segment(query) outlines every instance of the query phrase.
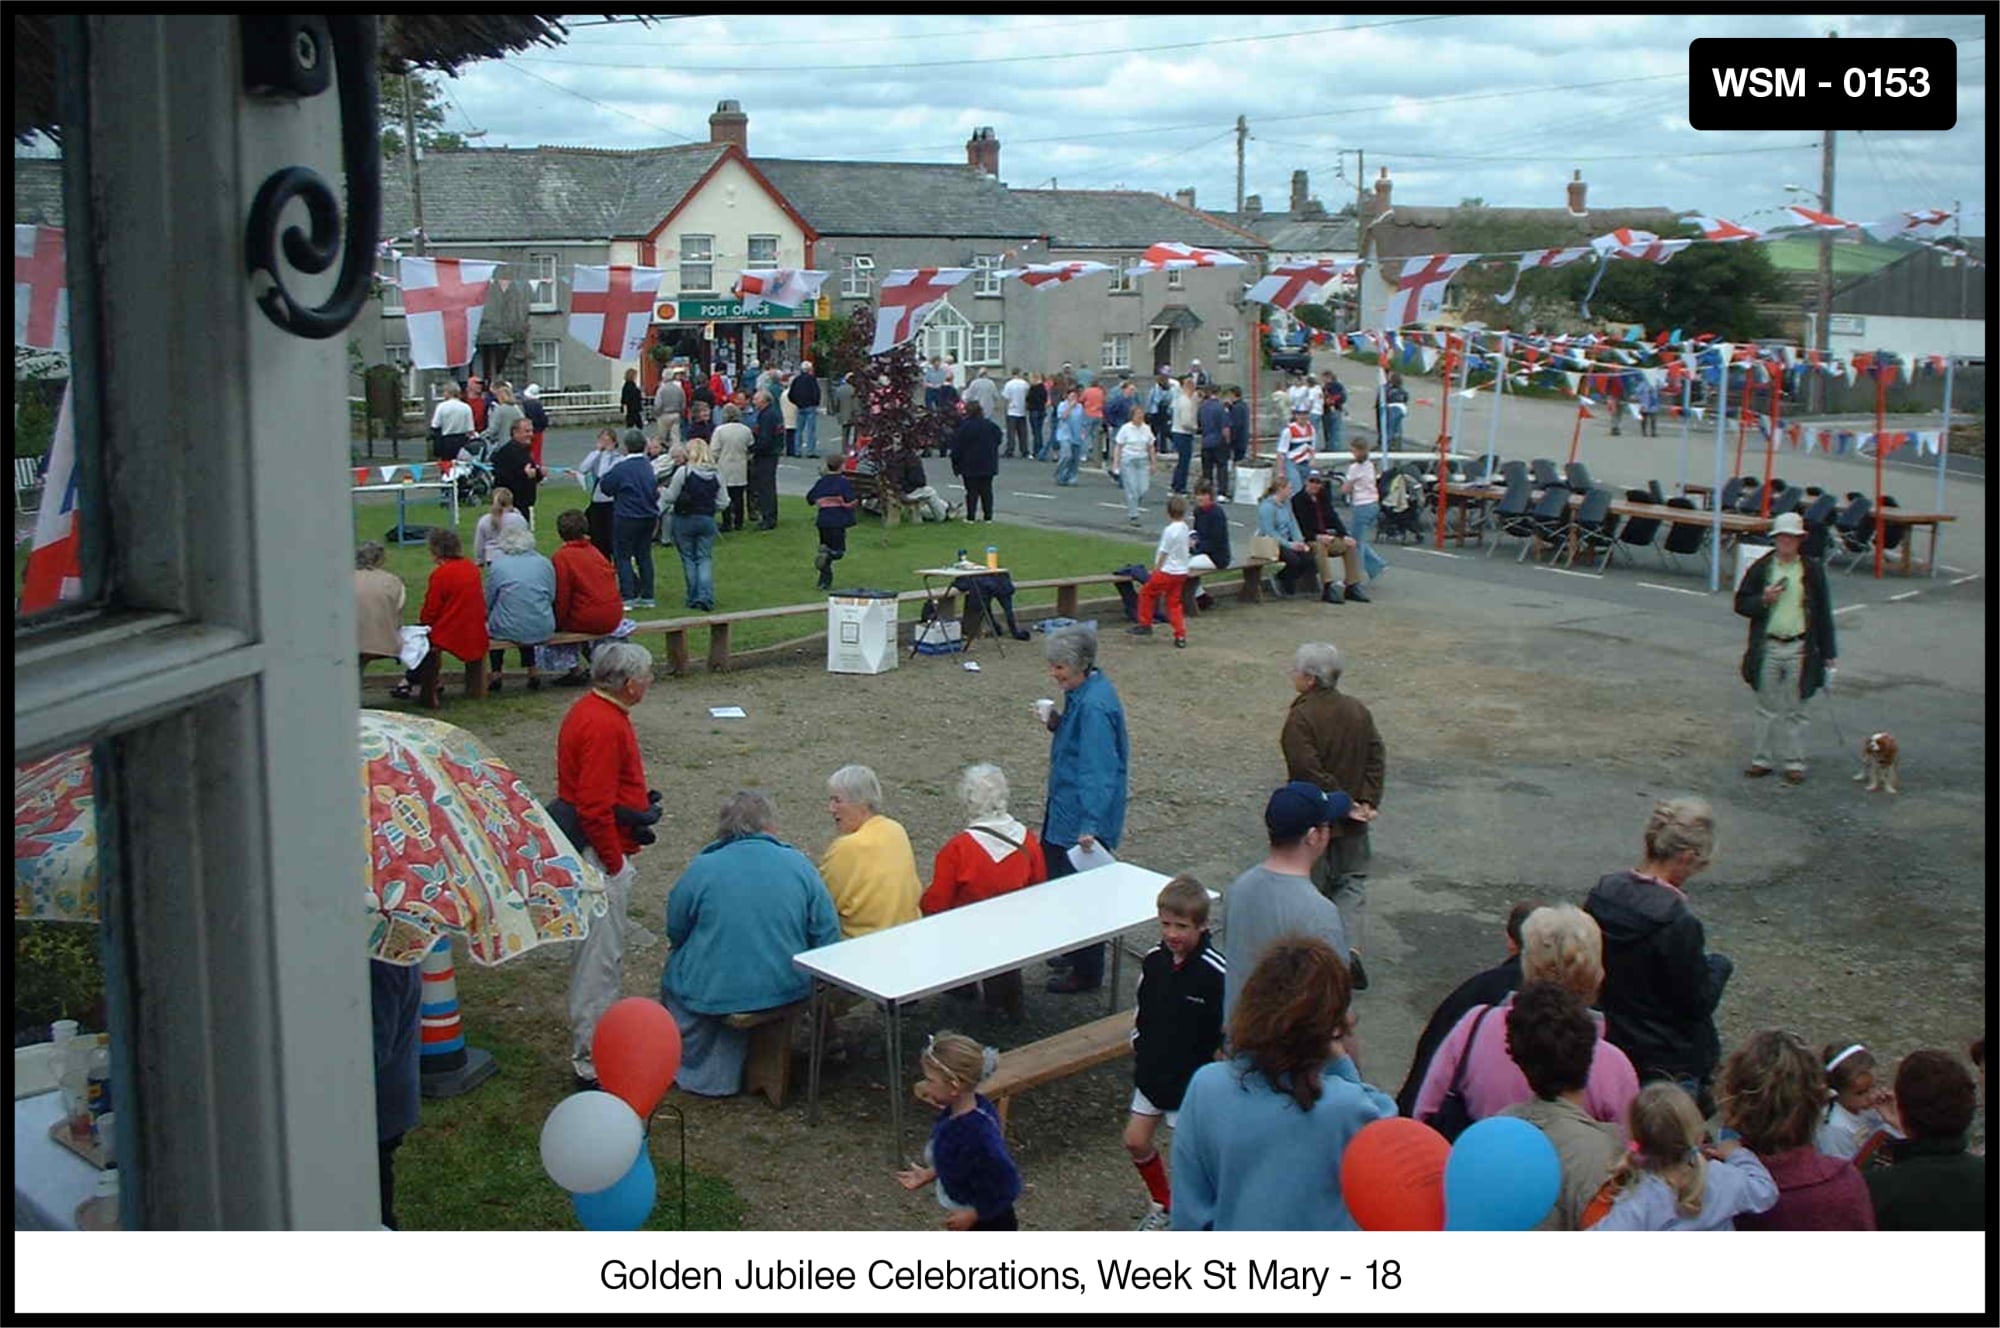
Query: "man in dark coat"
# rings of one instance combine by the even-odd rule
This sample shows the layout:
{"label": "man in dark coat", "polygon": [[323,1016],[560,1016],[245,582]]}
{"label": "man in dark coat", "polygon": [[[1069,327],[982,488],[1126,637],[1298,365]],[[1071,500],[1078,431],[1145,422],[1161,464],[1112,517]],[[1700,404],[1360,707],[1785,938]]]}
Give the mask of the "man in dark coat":
{"label": "man in dark coat", "polygon": [[812,361],[803,361],[787,390],[788,398],[797,411],[796,435],[801,455],[805,457],[817,457],[817,426],[822,397],[820,384],[813,372]]}
{"label": "man in dark coat", "polygon": [[1805,702],[1822,687],[1837,663],[1833,614],[1823,564],[1801,554],[1806,528],[1797,513],[1784,513],[1771,523],[1774,551],[1751,565],[1735,595],[1734,612],[1751,620],[1740,676],[1757,692],[1754,752],[1744,775],[1755,779],[1773,772],[1773,728],[1783,752],[1785,783],[1795,785],[1805,780],[1804,734],[1807,721]]}
{"label": "man in dark coat", "polygon": [[967,521],[977,520],[982,502],[988,522],[993,518],[992,484],[997,471],[1002,438],[999,427],[987,417],[978,402],[967,401],[964,416],[953,437],[950,454],[952,467],[965,485]]}
{"label": "man in dark coat", "polygon": [[1527,916],[1542,905],[1537,900],[1515,903],[1506,920],[1507,956],[1501,963],[1467,978],[1438,1005],[1420,1036],[1405,1081],[1396,1096],[1400,1115],[1413,1118],[1416,1100],[1437,1049],[1464,1015],[1475,1008],[1500,1004],[1521,985],[1521,933]]}
{"label": "man in dark coat", "polygon": [[406,1133],[418,1123],[420,1112],[420,1009],[423,998],[419,965],[396,965],[374,959],[369,960],[378,1152],[378,1182],[382,1225],[395,1230],[398,1224],[394,1210],[394,1155]]}
{"label": "man in dark coat", "polygon": [[1371,856],[1368,825],[1376,816],[1384,785],[1386,749],[1367,706],[1337,689],[1343,663],[1338,648],[1327,642],[1308,642],[1297,649],[1292,677],[1297,694],[1290,707],[1280,736],[1289,779],[1313,783],[1326,792],[1345,792],[1354,804],[1348,816],[1333,824],[1327,849],[1314,866],[1312,877],[1317,889],[1339,908],[1350,945],[1349,963],[1354,989],[1365,989],[1369,982],[1360,955],[1365,943],[1366,865]]}
{"label": "man in dark coat", "polygon": [[759,530],[772,530],[777,523],[776,477],[779,459],[784,449],[784,430],[781,410],[767,391],[759,390],[754,399],[757,410],[750,450],[750,500],[759,513]]}

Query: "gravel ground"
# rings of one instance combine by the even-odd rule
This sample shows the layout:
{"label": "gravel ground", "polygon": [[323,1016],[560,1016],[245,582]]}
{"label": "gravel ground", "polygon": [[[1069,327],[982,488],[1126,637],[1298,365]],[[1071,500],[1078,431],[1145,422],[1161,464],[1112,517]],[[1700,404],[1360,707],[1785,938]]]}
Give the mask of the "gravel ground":
{"label": "gravel ground", "polygon": [[[1983,629],[1951,682],[1845,649],[1840,716],[1854,744],[1868,727],[1895,727],[1907,753],[1902,797],[1864,796],[1849,779],[1854,759],[1818,726],[1813,779],[1798,789],[1741,780],[1750,701],[1734,670],[1741,629],[1718,600],[1669,619],[1605,601],[1478,582],[1403,559],[1369,606],[1226,605],[1192,624],[1190,650],[1109,633],[1100,660],[1123,696],[1134,747],[1125,857],[1165,873],[1188,869],[1216,889],[1262,857],[1260,806],[1283,772],[1275,738],[1291,693],[1285,670],[1297,642],[1332,638],[1349,656],[1345,688],[1369,703],[1389,746],[1387,793],[1374,837],[1369,990],[1359,1002],[1363,1076],[1393,1094],[1427,1013],[1460,978],[1499,959],[1503,914],[1517,897],[1579,902],[1597,876],[1637,861],[1637,837],[1652,798],[1691,790],[1718,802],[1719,860],[1690,890],[1715,948],[1734,956],[1738,972],[1719,1012],[1726,1046],[1764,1025],[1794,1027],[1816,1043],[1864,1039],[1889,1061],[1921,1045],[1962,1049],[1983,1027],[1985,1001]],[[876,678],[826,675],[813,660],[661,682],[635,716],[652,781],[676,809],[641,862],[635,914],[657,932],[671,879],[708,836],[721,794],[751,784],[775,794],[783,836],[816,856],[831,836],[823,778],[849,760],[873,765],[923,864],[958,827],[956,772],[973,759],[997,760],[1014,780],[1014,811],[1038,825],[1048,746],[1029,704],[1051,691],[1036,644],[979,647],[977,675],[948,658],[919,660]],[[881,1017],[865,1006],[840,1021],[848,1058],[827,1071],[819,1126],[805,1125],[803,1094],[777,1112],[760,1100],[686,1100],[692,1165],[727,1179],[747,1201],[750,1229],[930,1228],[939,1220],[930,1195],[904,1193],[890,1175]],[[1038,1089],[1015,1102],[1011,1136],[1027,1185],[1020,1216],[1031,1229],[1130,1228],[1146,1198],[1118,1143],[1131,1083],[1123,1061]],[[470,1027],[490,1018],[551,1049],[562,1048],[565,956],[550,952],[490,972],[459,970]],[[1029,969],[1027,1021],[1017,1028],[942,995],[918,1003],[905,1026],[911,1056],[927,1031],[956,1026],[1005,1048],[1098,1016],[1102,998],[1045,994],[1039,964]],[[497,719],[487,736],[534,788],[552,794],[554,732],[569,692],[538,711]],[[664,941],[628,954],[626,991],[656,993]],[[1912,651],[1952,616],[1949,608],[1901,629]],[[745,720],[710,720],[708,706],[741,704]],[[921,1148],[923,1121],[911,1110],[906,1149]],[[1153,942],[1140,928],[1125,940],[1134,955]]]}

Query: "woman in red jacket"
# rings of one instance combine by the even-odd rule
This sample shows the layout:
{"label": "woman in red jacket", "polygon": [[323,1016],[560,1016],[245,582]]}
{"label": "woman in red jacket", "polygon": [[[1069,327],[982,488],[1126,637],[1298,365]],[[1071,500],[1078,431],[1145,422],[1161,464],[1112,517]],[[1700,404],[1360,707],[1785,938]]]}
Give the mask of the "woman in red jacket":
{"label": "woman in red jacket", "polygon": [[433,709],[441,708],[439,681],[444,650],[467,662],[483,660],[490,646],[482,581],[477,567],[463,556],[460,538],[454,530],[441,528],[432,530],[427,544],[436,564],[429,580],[419,621],[430,628],[430,650],[394,695],[406,698],[419,689],[423,706]]}
{"label": "woman in red jacket", "polygon": [[[967,828],[947,842],[935,858],[932,881],[919,900],[921,912],[928,915],[1001,895],[1047,879],[1046,863],[1039,838],[1007,810],[1009,791],[1004,772],[993,764],[976,764],[963,771],[958,792],[967,815]],[[1019,970],[984,979],[985,1001],[1018,1020],[1022,1013],[1022,976]],[[972,995],[973,985],[956,989],[954,994]]]}

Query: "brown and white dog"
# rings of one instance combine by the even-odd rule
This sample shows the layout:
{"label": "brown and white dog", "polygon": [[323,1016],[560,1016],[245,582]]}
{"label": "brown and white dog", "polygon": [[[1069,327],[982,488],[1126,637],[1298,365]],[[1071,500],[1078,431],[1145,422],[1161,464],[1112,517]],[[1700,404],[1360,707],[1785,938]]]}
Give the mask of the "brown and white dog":
{"label": "brown and white dog", "polygon": [[1892,733],[1878,732],[1870,735],[1864,743],[1862,751],[1863,768],[1853,777],[1857,782],[1865,780],[1864,791],[1873,792],[1880,786],[1892,795],[1898,793],[1897,784],[1899,753],[1898,744]]}

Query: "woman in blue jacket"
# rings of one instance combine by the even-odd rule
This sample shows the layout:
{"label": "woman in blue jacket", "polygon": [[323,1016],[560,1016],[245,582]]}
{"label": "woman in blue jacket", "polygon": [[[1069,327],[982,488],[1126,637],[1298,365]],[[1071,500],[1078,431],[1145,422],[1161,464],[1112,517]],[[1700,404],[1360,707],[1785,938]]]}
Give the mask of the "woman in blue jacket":
{"label": "woman in blue jacket", "polygon": [[[1095,666],[1097,639],[1094,631],[1074,628],[1050,634],[1044,648],[1050,676],[1066,695],[1066,704],[1045,719],[1052,736],[1042,841],[1050,880],[1072,873],[1071,847],[1116,849],[1122,837],[1126,807],[1129,745],[1123,708],[1114,686]],[[1060,993],[1094,990],[1102,984],[1104,952],[1100,943],[1051,961],[1051,966],[1070,970],[1050,979],[1047,990]]]}
{"label": "woman in blue jacket", "polygon": [[793,955],[841,940],[839,918],[830,894],[809,857],[777,839],[775,811],[767,795],[748,790],[732,795],[721,807],[716,840],[701,850],[669,892],[666,921],[670,951],[661,981],[661,1001],[673,1016],[682,1036],[682,1061],[674,1082],[687,1093],[728,1097],[739,1092],[749,1033],[725,1025],[725,1016],[784,1006],[811,996],[811,978],[792,964]]}
{"label": "woman in blue jacket", "polygon": [[[1299,576],[1313,572],[1314,560],[1310,545],[1303,539],[1291,503],[1293,487],[1289,476],[1281,469],[1274,469],[1270,486],[1259,501],[1257,509],[1257,533],[1259,540],[1270,539],[1275,541],[1282,568],[1276,576],[1280,594],[1289,597],[1297,593]],[[1253,556],[1259,551],[1253,546]]]}

